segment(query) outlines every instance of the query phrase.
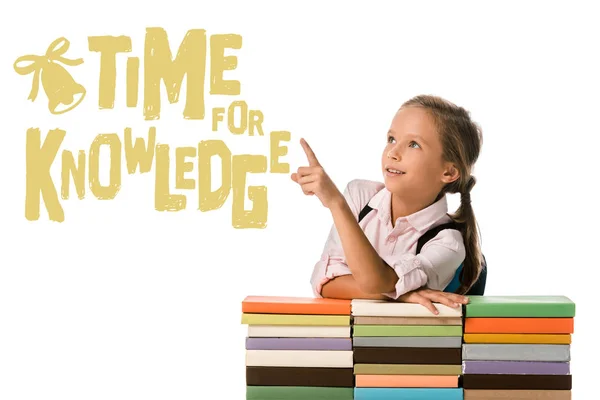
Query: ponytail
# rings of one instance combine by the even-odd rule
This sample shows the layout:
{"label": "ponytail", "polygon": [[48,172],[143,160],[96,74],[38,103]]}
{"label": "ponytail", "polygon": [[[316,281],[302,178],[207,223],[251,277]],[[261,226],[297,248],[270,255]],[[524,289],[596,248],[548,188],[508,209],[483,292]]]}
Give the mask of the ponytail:
{"label": "ponytail", "polygon": [[457,105],[438,96],[428,95],[417,95],[404,103],[401,108],[414,106],[421,107],[429,112],[438,130],[442,145],[442,161],[453,163],[460,173],[459,179],[446,184],[439,195],[438,199],[446,193],[460,193],[461,198],[460,207],[454,215],[450,215],[459,226],[463,237],[466,253],[459,287],[456,293],[465,294],[477,282],[482,268],[482,256],[480,248],[477,224],[471,203],[470,194],[476,182],[471,172],[479,156],[483,141],[481,127],[470,118],[470,113],[464,108]]}
{"label": "ponytail", "polygon": [[463,237],[466,252],[466,256],[463,265],[462,275],[460,281],[460,285],[457,292],[464,295],[475,283],[479,277],[481,271],[482,261],[476,218],[471,204],[470,193],[476,182],[475,177],[470,176],[460,191],[461,199],[460,206],[456,214],[452,215],[453,220],[459,223]]}

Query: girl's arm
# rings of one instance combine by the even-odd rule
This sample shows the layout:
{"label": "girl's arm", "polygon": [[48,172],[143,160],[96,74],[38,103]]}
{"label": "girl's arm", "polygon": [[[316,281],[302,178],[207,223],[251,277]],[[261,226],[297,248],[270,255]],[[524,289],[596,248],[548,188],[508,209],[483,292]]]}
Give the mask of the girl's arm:
{"label": "girl's arm", "polygon": [[304,193],[308,195],[316,195],[325,207],[329,209],[332,214],[335,226],[338,232],[348,267],[362,292],[369,294],[380,294],[393,291],[399,279],[394,269],[384,262],[373,247],[359,225],[346,200],[326,173],[308,144],[305,140],[301,138],[301,143],[309,162],[309,167],[299,167],[296,173],[292,174],[291,178],[301,186]]}
{"label": "girl's arm", "polygon": [[327,298],[344,299],[366,299],[385,300],[389,300],[389,298],[382,294],[372,294],[363,292],[359,287],[353,275],[345,275],[334,278],[323,285],[321,293],[323,297]]}
{"label": "girl's arm", "polygon": [[367,294],[380,295],[394,290],[399,279],[397,274],[392,267],[385,263],[373,247],[359,225],[345,199],[342,195],[337,200],[331,204],[330,209],[344,252],[348,266],[351,271],[355,281],[361,291]]}

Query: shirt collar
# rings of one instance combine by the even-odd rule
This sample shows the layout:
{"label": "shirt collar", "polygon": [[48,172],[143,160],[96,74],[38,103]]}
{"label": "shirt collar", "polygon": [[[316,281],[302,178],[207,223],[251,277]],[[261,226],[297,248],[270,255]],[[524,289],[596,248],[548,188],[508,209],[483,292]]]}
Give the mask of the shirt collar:
{"label": "shirt collar", "polygon": [[[442,218],[447,214],[448,210],[447,198],[444,194],[438,201],[423,209],[405,217],[398,218],[397,222],[402,219],[406,219],[410,225],[414,227],[417,231],[422,232],[428,229],[436,222]],[[391,223],[391,192],[385,187],[372,197],[368,204],[372,208],[377,210],[378,218],[385,223]]]}

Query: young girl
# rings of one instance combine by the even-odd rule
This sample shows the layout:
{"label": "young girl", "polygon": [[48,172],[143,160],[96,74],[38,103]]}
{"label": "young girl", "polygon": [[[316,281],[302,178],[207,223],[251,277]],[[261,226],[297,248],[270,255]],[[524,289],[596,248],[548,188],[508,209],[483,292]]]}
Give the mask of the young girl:
{"label": "young girl", "polygon": [[[321,258],[314,268],[311,280],[314,296],[345,299],[361,298],[372,299],[387,299],[422,304],[436,314],[435,302],[457,307],[469,301],[464,295],[478,279],[481,268],[481,256],[476,221],[470,201],[470,192],[476,181],[471,172],[480,152],[482,142],[481,129],[471,120],[468,111],[439,97],[420,95],[405,102],[396,114],[387,133],[381,166],[385,183],[358,179],[351,181],[342,194],[325,172],[309,145],[302,138],[301,142],[310,165],[298,168],[291,178],[299,184],[306,195],[316,195],[325,207],[330,210],[334,223]],[[419,254],[415,254],[418,240],[428,229],[453,221],[459,223],[460,229],[444,229],[424,245]],[[461,204],[455,215],[448,216],[446,193],[460,193]],[[443,292],[463,262],[462,281],[455,294]],[[358,221],[366,205],[369,212]]]}

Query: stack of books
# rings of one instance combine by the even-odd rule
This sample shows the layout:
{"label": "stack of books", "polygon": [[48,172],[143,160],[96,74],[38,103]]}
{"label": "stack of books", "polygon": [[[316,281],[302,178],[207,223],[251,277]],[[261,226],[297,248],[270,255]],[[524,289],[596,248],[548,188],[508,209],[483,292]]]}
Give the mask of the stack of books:
{"label": "stack of books", "polygon": [[352,300],[354,365],[355,381],[354,400],[379,399],[412,399],[463,400],[463,390],[459,386],[462,357],[461,353],[463,326],[462,307],[454,308],[434,303],[440,314],[435,315],[422,305],[378,300]]}
{"label": "stack of books", "polygon": [[246,339],[246,399],[251,400],[283,399],[294,400],[352,400],[354,383],[351,332],[351,302],[347,300],[293,297],[259,296],[247,296],[242,303],[242,323],[248,325],[248,333]]}
{"label": "stack of books", "polygon": [[566,400],[571,399],[572,379],[570,372],[570,352],[571,336],[574,331],[575,304],[568,298],[563,296],[469,296],[470,300],[465,309],[465,328],[463,350],[463,383],[465,400],[501,399],[520,400]]}

